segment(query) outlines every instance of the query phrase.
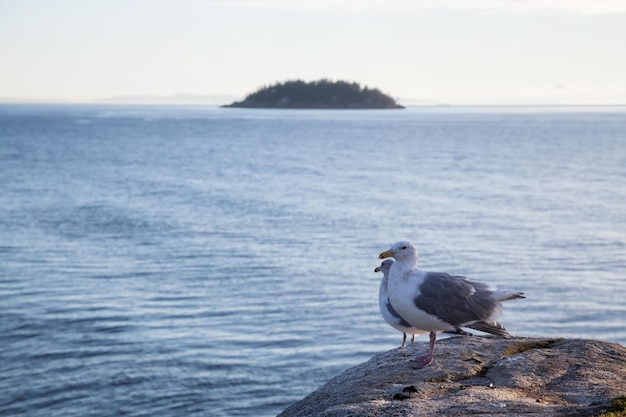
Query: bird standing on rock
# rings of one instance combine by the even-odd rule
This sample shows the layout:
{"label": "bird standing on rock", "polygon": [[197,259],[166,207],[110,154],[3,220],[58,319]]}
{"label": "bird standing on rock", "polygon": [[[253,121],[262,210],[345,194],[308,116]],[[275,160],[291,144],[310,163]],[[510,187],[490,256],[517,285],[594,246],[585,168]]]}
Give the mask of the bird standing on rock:
{"label": "bird standing on rock", "polygon": [[379,291],[379,308],[384,320],[391,326],[403,333],[403,338],[401,347],[405,346],[407,335],[407,333],[412,334],[411,343],[414,343],[416,333],[417,334],[425,334],[429,332],[414,327],[400,316],[391,305],[388,294],[388,276],[391,266],[395,261],[391,259],[385,259],[381,264],[381,265],[375,268],[374,272],[383,272],[383,278],[381,281]]}
{"label": "bird standing on rock", "polygon": [[381,253],[378,258],[384,259],[392,256],[396,260],[390,267],[388,278],[388,294],[391,306],[411,326],[430,333],[429,354],[415,358],[414,368],[418,369],[428,366],[433,362],[433,355],[437,332],[454,332],[461,327],[470,327],[503,337],[510,336],[505,328],[496,321],[502,312],[501,302],[525,297],[521,292],[498,290],[486,284],[470,281],[466,278],[443,273],[418,270],[417,265],[418,254],[415,246],[409,241],[401,241],[396,243],[388,250]]}
{"label": "bird standing on rock", "polygon": [[[397,313],[391,304],[388,293],[388,277],[391,266],[395,261],[392,259],[384,259],[380,266],[374,268],[374,272],[383,272],[383,278],[381,281],[379,291],[379,309],[384,319],[389,325],[403,333],[403,339],[401,347],[405,347],[407,333],[412,334],[411,343],[414,343],[415,335],[430,333],[421,329],[415,328]],[[489,333],[496,334],[503,337],[510,337],[505,328],[498,323],[489,323],[482,321],[474,323],[468,323],[465,327]],[[454,331],[444,331],[444,333],[459,335],[472,336],[472,334],[465,331],[458,326]]]}

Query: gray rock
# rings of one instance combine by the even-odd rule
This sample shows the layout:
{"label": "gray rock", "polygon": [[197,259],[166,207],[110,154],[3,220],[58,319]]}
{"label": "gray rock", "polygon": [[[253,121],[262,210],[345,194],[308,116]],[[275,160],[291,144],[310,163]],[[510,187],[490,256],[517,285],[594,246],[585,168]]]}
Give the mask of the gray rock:
{"label": "gray rock", "polygon": [[410,365],[412,358],[427,351],[427,344],[419,344],[395,349],[375,356],[367,362],[346,370],[306,397],[285,409],[278,417],[345,417],[376,416],[399,417],[433,415],[454,416],[478,415],[484,416],[591,416],[608,410],[612,400],[626,394],[626,348],[618,344],[592,340],[533,338],[500,339],[483,337],[454,337],[438,341],[435,350],[435,362],[429,367],[419,370],[412,369]]}

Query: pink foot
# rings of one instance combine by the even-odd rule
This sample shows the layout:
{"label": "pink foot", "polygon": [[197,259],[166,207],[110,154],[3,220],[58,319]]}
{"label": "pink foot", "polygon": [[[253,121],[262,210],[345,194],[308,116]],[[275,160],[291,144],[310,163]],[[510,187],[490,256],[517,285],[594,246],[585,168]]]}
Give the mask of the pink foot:
{"label": "pink foot", "polygon": [[436,339],[436,332],[430,332],[429,354],[417,357],[412,365],[413,369],[421,369],[433,363],[434,355],[434,347]]}
{"label": "pink foot", "polygon": [[420,356],[414,359],[413,363],[411,365],[413,369],[421,369],[426,367],[433,363],[433,357],[430,355],[423,355],[425,356]]}

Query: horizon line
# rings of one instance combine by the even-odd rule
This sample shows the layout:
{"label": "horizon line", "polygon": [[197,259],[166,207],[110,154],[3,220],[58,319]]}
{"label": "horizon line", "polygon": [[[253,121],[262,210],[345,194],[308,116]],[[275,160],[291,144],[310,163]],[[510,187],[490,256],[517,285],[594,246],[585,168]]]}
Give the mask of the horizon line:
{"label": "horizon line", "polygon": [[[40,105],[61,106],[65,105],[72,106],[116,106],[120,107],[129,106],[137,106],[156,107],[160,106],[193,107],[222,107],[226,104],[195,102],[108,102],[95,100],[91,101],[47,100],[43,99],[39,100],[6,99],[0,98],[0,105]],[[626,107],[626,102],[622,103],[517,103],[466,103],[462,104],[448,103],[403,104],[404,107],[409,108],[419,107],[426,108],[467,107]],[[248,108],[251,110],[309,110],[305,108],[300,109],[266,108]],[[330,109],[319,108],[310,110],[361,110],[355,109],[328,108]],[[388,109],[362,109],[365,110],[390,110]]]}

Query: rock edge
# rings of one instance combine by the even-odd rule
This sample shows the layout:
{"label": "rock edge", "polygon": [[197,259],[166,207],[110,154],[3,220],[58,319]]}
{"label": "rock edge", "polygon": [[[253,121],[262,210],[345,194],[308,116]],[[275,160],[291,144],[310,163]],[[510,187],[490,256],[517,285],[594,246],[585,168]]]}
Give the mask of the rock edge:
{"label": "rock edge", "polygon": [[474,415],[487,416],[595,416],[609,409],[612,400],[626,394],[626,347],[619,344],[592,340],[544,338],[521,338],[501,339],[482,337],[454,337],[438,341],[435,350],[435,363],[426,369],[414,370],[410,367],[410,360],[427,350],[427,345],[420,343],[378,354],[368,361],[345,371],[303,399],[286,408],[278,417],[343,417],[412,416],[435,415],[458,416]]}

